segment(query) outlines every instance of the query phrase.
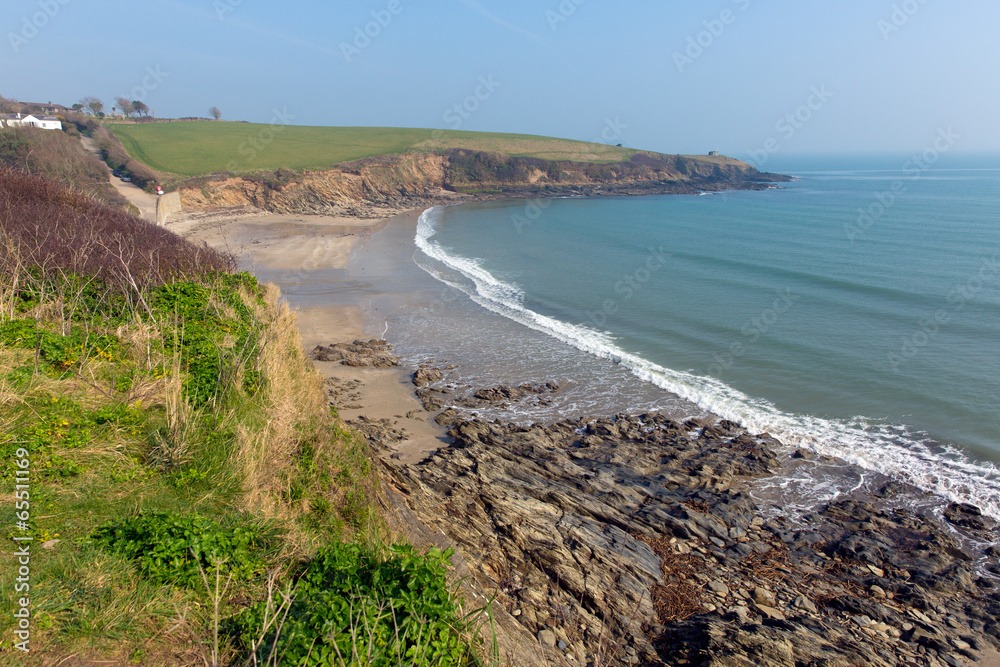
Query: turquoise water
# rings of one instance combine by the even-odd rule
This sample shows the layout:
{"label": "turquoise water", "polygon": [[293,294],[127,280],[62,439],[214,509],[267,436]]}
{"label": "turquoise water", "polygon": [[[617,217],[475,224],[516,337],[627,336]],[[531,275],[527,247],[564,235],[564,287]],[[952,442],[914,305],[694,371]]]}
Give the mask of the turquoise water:
{"label": "turquoise water", "polygon": [[602,404],[625,410],[668,409],[678,412],[708,410],[781,437],[786,443],[837,456],[952,498],[974,502],[996,517],[1000,512],[1000,329],[1000,157],[946,158],[921,171],[892,156],[879,158],[810,158],[767,166],[799,179],[776,190],[688,196],[493,202],[430,209],[417,225],[415,262],[448,288],[431,308],[399,313],[403,348],[428,358],[449,352],[475,374],[503,379],[557,379],[582,388],[555,409],[571,414]]}

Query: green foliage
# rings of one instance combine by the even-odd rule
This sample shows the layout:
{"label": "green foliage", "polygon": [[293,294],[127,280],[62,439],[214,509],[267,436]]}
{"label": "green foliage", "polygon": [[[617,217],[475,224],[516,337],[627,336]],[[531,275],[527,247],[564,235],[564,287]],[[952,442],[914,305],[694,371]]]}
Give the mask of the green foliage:
{"label": "green foliage", "polygon": [[545,163],[540,160],[514,157],[493,153],[457,150],[450,153],[447,180],[452,185],[475,183],[526,183],[534,168],[545,167]]}
{"label": "green foliage", "polygon": [[[152,307],[161,317],[177,322],[168,332],[167,344],[179,347],[184,371],[187,375],[185,382],[185,394],[195,409],[215,401],[238,377],[242,389],[252,394],[261,386],[261,380],[258,373],[247,366],[258,354],[258,326],[247,306],[238,295],[238,287],[247,287],[259,295],[260,289],[253,277],[243,276],[217,276],[213,283],[178,282],[161,286],[153,292]],[[235,313],[236,317],[227,316],[216,304],[227,306]]]}
{"label": "green foliage", "polygon": [[[13,426],[0,442],[0,457],[12,461],[16,448],[26,448],[31,454],[33,473],[40,479],[65,478],[79,474],[82,470],[80,463],[69,456],[72,452],[86,448],[115,429],[122,429],[137,439],[147,429],[147,415],[134,407],[121,404],[107,404],[94,411],[86,411],[76,402],[66,397],[42,392],[27,397],[24,403],[8,412],[13,418]],[[13,467],[0,467],[0,478],[13,479]]]}
{"label": "green foliage", "polygon": [[[380,523],[372,499],[377,479],[366,440],[330,418],[293,337],[264,290],[250,274],[205,274],[191,280],[141,286],[131,298],[113,295],[100,280],[60,271],[44,275],[26,270],[7,286],[0,323],[0,458],[11,462],[19,448],[27,449],[31,468],[31,515],[28,529],[36,541],[60,540],[58,546],[32,555],[33,626],[41,660],[57,659],[82,644],[95,653],[172,651],[179,614],[192,641],[188,655],[212,641],[215,623],[227,623],[250,605],[259,610],[268,594],[259,573],[276,567],[302,575],[302,613],[295,614],[294,627],[313,632],[311,607],[330,581],[346,603],[316,615],[346,620],[345,632],[378,638],[355,663],[392,664],[462,664],[470,653],[452,627],[459,624],[446,586],[443,553],[425,557],[400,547],[381,559],[358,547],[338,547],[306,569],[295,560],[305,550],[356,531],[369,531]],[[294,439],[293,454],[266,459],[281,467],[279,482],[264,503],[246,495],[252,469],[233,451],[262,439],[273,419],[273,392],[256,391],[271,382],[301,396],[306,407],[282,432],[283,443]],[[287,356],[285,364],[256,365],[264,339]],[[15,609],[13,571],[0,574],[0,602]],[[175,448],[174,465],[157,465],[157,438]],[[240,631],[260,637],[251,611]],[[10,486],[16,467],[0,466],[0,479]],[[342,632],[325,645],[348,651]],[[12,619],[0,620],[0,633],[10,634]],[[0,646],[0,664],[17,654]],[[234,664],[246,658],[227,651],[224,659]],[[284,634],[268,640],[284,651]],[[282,373],[293,364],[302,377]],[[261,507],[279,509],[267,519]]]}
{"label": "green foliage", "polygon": [[68,333],[64,335],[36,323],[35,318],[22,318],[0,324],[0,344],[14,348],[37,349],[41,360],[45,361],[53,371],[64,371],[78,362],[80,358],[94,356],[111,358],[119,342],[115,337],[107,334],[97,334],[86,328],[79,326],[73,326]]}
{"label": "green foliage", "polygon": [[259,528],[245,525],[223,526],[210,519],[198,515],[182,516],[166,513],[153,513],[117,521],[112,520],[102,523],[91,537],[97,545],[116,552],[135,562],[142,576],[158,582],[174,584],[190,588],[199,588],[203,585],[199,565],[204,572],[214,572],[217,563],[223,572],[238,580],[251,578],[263,569],[263,556],[268,540]]}
{"label": "green foliage", "polygon": [[[464,639],[456,602],[447,587],[447,561],[452,552],[433,549],[426,555],[418,553],[409,545],[392,546],[385,557],[357,544],[336,544],[321,551],[308,565],[295,586],[292,602],[279,632],[272,628],[257,648],[259,658],[266,661],[270,654],[282,665],[350,665],[363,664],[376,666],[417,665],[465,665],[474,662],[469,646]],[[249,648],[260,640],[260,631],[281,604],[280,593],[275,598],[261,602],[245,612],[239,620],[243,641]]]}
{"label": "green foliage", "polygon": [[281,167],[273,172],[257,172],[244,176],[245,180],[261,184],[272,190],[279,191],[289,184],[297,181],[301,178],[301,174],[294,170],[285,167]]}
{"label": "green foliage", "polygon": [[163,315],[176,315],[182,320],[201,319],[212,316],[209,310],[211,292],[208,287],[202,284],[190,282],[180,282],[164,285],[153,292],[152,307]]}

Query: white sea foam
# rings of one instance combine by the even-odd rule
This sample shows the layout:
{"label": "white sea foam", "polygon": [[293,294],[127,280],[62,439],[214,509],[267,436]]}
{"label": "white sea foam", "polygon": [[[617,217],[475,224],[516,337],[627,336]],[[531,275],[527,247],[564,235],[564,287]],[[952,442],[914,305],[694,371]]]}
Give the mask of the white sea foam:
{"label": "white sea foam", "polygon": [[809,415],[784,413],[767,400],[751,397],[716,379],[666,368],[618,347],[610,333],[557,320],[531,310],[523,305],[524,292],[516,286],[497,279],[476,260],[452,255],[431,239],[435,233],[433,218],[436,207],[424,212],[419,218],[415,243],[424,254],[462,277],[424,268],[436,278],[458,289],[485,308],[597,357],[624,365],[637,377],[757,433],[768,432],[789,447],[801,447],[906,481],[923,490],[934,493],[956,502],[972,503],[993,518],[1000,519],[1000,472],[993,464],[973,462],[960,451],[951,447],[932,448],[928,442],[901,427],[858,416],[849,420],[826,419]]}

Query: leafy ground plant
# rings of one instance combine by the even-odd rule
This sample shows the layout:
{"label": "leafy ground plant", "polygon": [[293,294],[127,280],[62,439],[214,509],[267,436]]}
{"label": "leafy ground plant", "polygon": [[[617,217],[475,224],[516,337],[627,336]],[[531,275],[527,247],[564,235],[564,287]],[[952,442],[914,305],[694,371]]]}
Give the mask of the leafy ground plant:
{"label": "leafy ground plant", "polygon": [[450,593],[446,576],[449,553],[436,549],[422,555],[408,545],[392,546],[383,554],[356,544],[335,544],[321,551],[305,568],[291,592],[278,591],[243,614],[238,623],[241,638],[255,665],[345,666],[350,665],[394,666],[399,665],[452,666],[478,664],[468,639],[470,635],[467,620],[461,616],[456,598]]}
{"label": "leafy ground plant", "polygon": [[265,569],[262,554],[269,541],[259,527],[242,525],[226,526],[200,515],[184,516],[161,512],[105,522],[98,527],[93,536],[95,542],[136,562],[142,575],[154,581],[196,588],[202,584],[200,571],[211,570],[218,564],[223,571],[237,579],[248,579]]}

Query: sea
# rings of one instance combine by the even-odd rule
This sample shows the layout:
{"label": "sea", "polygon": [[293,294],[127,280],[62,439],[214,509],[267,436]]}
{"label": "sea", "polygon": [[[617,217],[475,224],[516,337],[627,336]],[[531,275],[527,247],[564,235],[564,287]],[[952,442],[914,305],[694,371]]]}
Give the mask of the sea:
{"label": "sea", "polygon": [[943,502],[968,502],[1000,520],[1000,155],[900,155],[776,156],[765,167],[795,178],[766,190],[656,196],[489,201],[430,208],[413,224],[390,224],[359,250],[346,269],[299,290],[299,303],[354,298],[369,310],[373,332],[387,338],[408,363],[451,367],[446,381],[455,389],[554,381],[561,389],[551,396],[478,411],[478,417],[525,423],[658,411],[677,418],[717,415],[778,438],[789,453],[799,448],[815,454],[817,463],[760,483],[754,492],[777,507],[806,510],[876,480],[897,479]]}

